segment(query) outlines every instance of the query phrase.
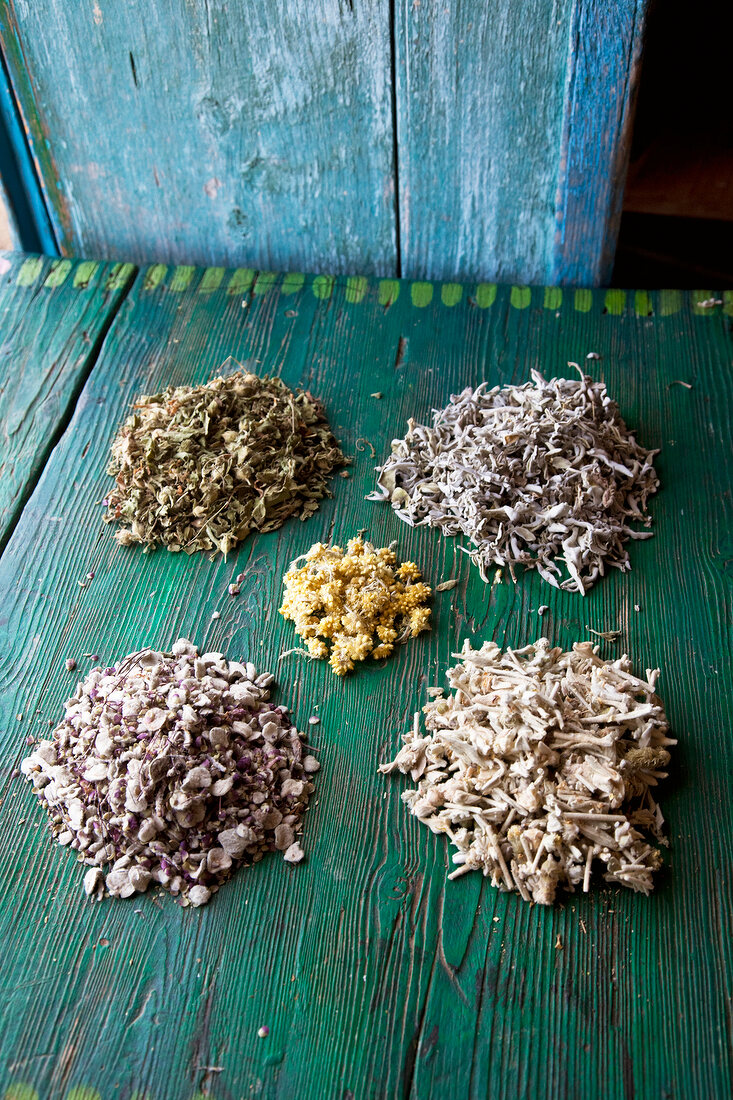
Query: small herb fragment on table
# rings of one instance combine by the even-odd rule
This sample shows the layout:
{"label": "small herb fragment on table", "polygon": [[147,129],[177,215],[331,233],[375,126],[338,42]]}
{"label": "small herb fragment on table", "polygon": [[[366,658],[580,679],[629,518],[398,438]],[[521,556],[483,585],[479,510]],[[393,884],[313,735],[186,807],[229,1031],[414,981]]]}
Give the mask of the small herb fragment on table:
{"label": "small herb fragment on table", "polygon": [[452,578],[454,579],[447,580],[436,585],[435,590],[437,592],[442,592],[451,590],[459,584],[459,580],[456,578]]}
{"label": "small herb fragment on table", "polygon": [[268,703],[272,674],[258,674],[252,662],[227,661],[222,653],[200,653],[192,643],[181,638],[169,654],[144,649],[110,667],[93,669],[66,705],[66,714],[49,740],[41,740],[20,766],[51,817],[51,831],[58,843],[78,850],[80,861],[90,866],[83,879],[87,895],[130,897],[157,882],[187,905],[204,905],[239,866],[259,861],[267,850],[280,850],[287,862],[300,862],[304,854],[298,840],[302,814],[314,789],[310,777],[319,767],[317,759],[304,753],[303,738],[291,721],[286,708]]}
{"label": "small herb fragment on table", "polygon": [[308,392],[292,392],[279,378],[260,378],[252,373],[240,371],[199,386],[182,386],[136,399],[133,414],[125,421],[114,440],[109,471],[116,481],[106,500],[105,520],[123,525],[115,536],[122,545],[140,543],[150,550],[161,544],[173,551],[215,550],[225,554],[254,530],[274,531],[293,513],[304,519],[316,512],[319,500],[328,494],[327,477],[346,461],[317,401]]}
{"label": "small herb fragment on table", "polygon": [[284,579],[284,597],[280,612],[285,618],[294,622],[296,632],[304,641],[310,656],[321,659],[327,658],[336,675],[344,675],[369,656],[377,660],[390,656],[396,642],[403,642],[429,628],[430,610],[427,603],[432,591],[421,579],[420,571],[412,561],[398,565],[394,550],[376,547],[358,537],[349,541],[345,551],[340,547],[317,543],[292,563]]}
{"label": "small herb fragment on table", "polygon": [[446,836],[456,848],[454,878],[474,869],[482,871],[501,891],[517,891],[524,900],[551,905],[559,888],[589,890],[593,862],[602,864],[606,881],[648,894],[662,857],[647,837],[662,841],[663,816],[652,791],[666,775],[671,740],[662,703],[656,693],[658,670],[647,671],[645,680],[633,675],[628,657],[604,662],[591,642],[577,643],[566,653],[542,638],[533,645],[504,653],[491,641],[475,651],[466,641],[458,664],[447,672],[453,695],[435,698],[424,707],[426,732],[419,730],[419,714],[394,760],[378,769],[385,774],[399,769],[418,784],[401,795],[411,812],[435,833]]}

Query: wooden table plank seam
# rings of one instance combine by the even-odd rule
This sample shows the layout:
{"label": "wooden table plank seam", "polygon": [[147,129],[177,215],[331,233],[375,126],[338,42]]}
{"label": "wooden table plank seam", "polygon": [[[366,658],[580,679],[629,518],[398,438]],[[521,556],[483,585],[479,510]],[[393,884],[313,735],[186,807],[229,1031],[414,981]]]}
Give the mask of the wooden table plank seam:
{"label": "wooden table plank seam", "polygon": [[4,437],[0,473],[0,554],[5,547],[53,449],[68,424],[81,391],[96,362],[108,330],[134,280],[136,270],[133,264],[78,261],[0,252],[0,428]]}

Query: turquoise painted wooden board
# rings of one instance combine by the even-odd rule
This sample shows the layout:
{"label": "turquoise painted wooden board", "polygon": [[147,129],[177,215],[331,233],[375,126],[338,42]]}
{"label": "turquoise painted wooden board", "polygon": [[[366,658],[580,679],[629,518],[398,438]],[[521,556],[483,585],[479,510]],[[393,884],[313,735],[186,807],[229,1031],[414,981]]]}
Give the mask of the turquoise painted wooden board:
{"label": "turquoise painted wooden board", "polygon": [[[64,436],[54,451],[0,562],[0,771],[0,933],[5,948],[0,1039],[0,1095],[93,1100],[261,1097],[267,1100],[460,1097],[724,1098],[731,1090],[726,993],[730,970],[731,860],[730,434],[733,295],[712,309],[697,305],[712,293],[603,292],[272,275],[158,266],[142,272],[122,305]],[[662,666],[661,689],[679,744],[662,802],[671,835],[670,866],[651,899],[604,889],[545,911],[498,893],[476,875],[446,883],[449,859],[444,843],[407,816],[398,796],[405,783],[376,773],[464,638],[520,645],[544,632],[564,647],[596,630],[616,629],[637,667]],[[310,734],[324,761],[303,834],[308,861],[293,869],[274,856],[237,875],[204,911],[179,910],[167,897],[95,904],[85,901],[73,856],[50,845],[33,795],[11,771],[74,686],[63,659],[96,651],[106,661],[144,644],[167,645],[181,633],[278,672],[278,699],[290,703],[301,725],[318,708],[322,721]],[[403,525],[389,508],[364,501],[374,479],[369,442],[382,456],[411,414],[421,419],[466,383],[525,381],[533,367],[563,374],[588,352],[645,445],[658,446],[663,489],[653,503],[655,538],[632,547],[632,573],[608,577],[586,597],[551,590],[533,574],[485,585],[453,540]],[[208,378],[229,356],[317,393],[355,463],[314,518],[247,541],[227,562],[119,548],[99,518],[108,444],[136,393]],[[277,616],[283,568],[315,539],[346,539],[359,528],[417,561],[431,583],[458,575],[460,586],[435,598],[434,631],[413,641],[394,659],[338,682],[323,664],[278,656],[293,643],[292,628]],[[237,571],[246,574],[240,597],[229,598],[226,585]]]}
{"label": "turquoise painted wooden board", "polygon": [[490,278],[531,283],[598,285],[610,283],[626,169],[647,0],[581,0],[517,5],[513,0],[492,0],[482,5],[459,0],[453,3],[397,4],[397,103],[401,231],[403,273],[414,278]]}
{"label": "turquoise painted wooden board", "polygon": [[395,226],[388,0],[244,3],[239,0],[212,0],[204,4],[175,0],[162,4],[105,0],[81,5],[52,1],[41,4],[11,3],[0,5],[0,39],[35,156],[43,190],[61,252],[138,260],[160,260],[387,273],[395,271]]}
{"label": "turquoise painted wooden board", "polygon": [[0,549],[4,546],[56,440],[65,425],[116,310],[134,276],[134,265],[56,260],[16,253],[0,253]]}
{"label": "turquoise painted wooden board", "polygon": [[0,45],[36,164],[42,193],[61,251],[152,261],[245,264],[258,268],[408,276],[596,285],[609,281],[618,227],[647,0],[492,0],[484,4],[447,0],[323,0],[287,4],[279,0],[210,0],[206,4],[97,1],[81,5],[55,0],[0,4]]}

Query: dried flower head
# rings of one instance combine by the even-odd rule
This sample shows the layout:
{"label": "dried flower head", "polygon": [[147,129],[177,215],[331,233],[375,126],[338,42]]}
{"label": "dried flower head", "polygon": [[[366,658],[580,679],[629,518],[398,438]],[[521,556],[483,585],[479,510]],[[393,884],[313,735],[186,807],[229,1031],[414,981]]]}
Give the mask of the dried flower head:
{"label": "dried flower head", "polygon": [[295,623],[296,633],[304,639],[309,655],[318,658],[327,658],[337,676],[353,670],[355,662],[371,657],[381,660],[391,654],[397,641],[403,642],[429,628],[430,610],[426,603],[432,593],[413,561],[399,564],[392,548],[377,548],[359,538],[349,540],[346,551],[340,547],[317,543],[305,554],[293,561],[284,579],[285,592],[280,614]]}
{"label": "dried flower head", "polygon": [[296,839],[302,814],[313,788],[309,775],[319,767],[313,756],[303,756],[303,741],[284,707],[268,703],[271,674],[258,675],[252,663],[228,662],[220,652],[199,655],[195,646],[181,638],[169,654],[149,651],[134,653],[112,667],[93,669],[66,705],[66,715],[49,740],[41,740],[21,766],[48,811],[55,840],[78,850],[80,861],[91,866],[83,881],[87,895],[129,897],[156,882],[194,906],[203,905],[239,865],[258,861],[267,850],[280,849],[290,863],[303,857]]}
{"label": "dried flower head", "polygon": [[628,431],[603,383],[595,383],[574,364],[581,377],[579,381],[552,378],[549,382],[533,370],[532,381],[523,386],[466,389],[434,416],[432,428],[410,421],[407,437],[392,442],[392,454],[379,469],[378,488],[368,499],[390,501],[397,514],[412,526],[423,524],[439,527],[446,535],[464,534],[474,546],[468,552],[485,581],[491,564],[508,565],[513,576],[516,563],[535,569],[553,586],[584,593],[611,565],[626,571],[630,566],[625,541],[652,535],[631,527],[633,520],[650,526],[645,503],[659,485],[652,463],[655,452],[642,448]]}
{"label": "dried flower head", "polygon": [[108,495],[105,521],[123,524],[115,536],[121,544],[142,543],[148,549],[162,543],[171,551],[220,550],[224,555],[253,530],[274,531],[291,515],[311,516],[327,492],[327,476],[345,461],[318,402],[307,392],[293,392],[280,380],[240,371],[197,387],[183,386],[137,398],[132,415],[123,423],[112,446],[112,461],[108,472],[115,477],[115,486]]}
{"label": "dried flower head", "polygon": [[473,869],[481,870],[499,890],[519,892],[523,899],[551,905],[558,887],[589,889],[593,861],[603,864],[605,880],[649,894],[653,873],[661,864],[660,852],[646,839],[645,832],[661,840],[662,814],[651,792],[665,776],[671,744],[663,705],[654,690],[658,671],[647,671],[645,680],[633,676],[627,656],[612,662],[603,661],[591,642],[577,643],[566,653],[542,638],[533,645],[503,653],[491,641],[474,651],[466,641],[458,664],[447,673],[453,696],[435,698],[424,707],[426,733],[419,732],[419,714],[395,759],[379,771],[409,773],[418,786],[401,795],[412,812],[435,833],[446,835],[456,848],[454,878]]}

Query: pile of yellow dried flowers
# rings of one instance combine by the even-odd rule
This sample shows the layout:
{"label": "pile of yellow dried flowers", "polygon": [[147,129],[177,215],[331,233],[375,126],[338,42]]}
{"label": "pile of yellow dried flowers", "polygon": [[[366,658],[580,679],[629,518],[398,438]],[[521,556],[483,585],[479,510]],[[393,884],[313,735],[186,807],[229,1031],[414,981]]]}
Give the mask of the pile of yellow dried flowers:
{"label": "pile of yellow dried flowers", "polygon": [[349,540],[345,553],[342,547],[316,543],[304,554],[294,560],[284,578],[285,595],[280,613],[295,624],[296,633],[303,639],[311,656],[328,660],[336,675],[343,675],[370,655],[375,659],[387,658],[393,651],[394,644],[429,628],[430,609],[427,605],[432,589],[420,579],[421,573],[412,561],[397,565],[397,557],[391,548],[377,548],[358,537]]}

